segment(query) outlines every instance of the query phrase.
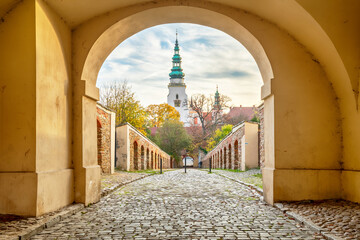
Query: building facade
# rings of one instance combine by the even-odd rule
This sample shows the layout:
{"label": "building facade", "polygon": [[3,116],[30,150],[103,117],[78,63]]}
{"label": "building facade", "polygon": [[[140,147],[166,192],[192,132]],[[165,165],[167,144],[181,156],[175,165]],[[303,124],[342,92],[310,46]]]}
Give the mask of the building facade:
{"label": "building facade", "polygon": [[188,98],[186,92],[186,85],[184,81],[184,77],[185,75],[181,66],[181,58],[179,52],[179,46],[177,37],[176,33],[176,38],[174,50],[174,55],[172,59],[173,66],[169,75],[170,77],[170,82],[168,86],[169,90],[169,93],[167,97],[167,103],[171,106],[175,107],[175,108],[180,114],[180,120],[184,123],[185,127],[189,125],[188,121],[189,119]]}

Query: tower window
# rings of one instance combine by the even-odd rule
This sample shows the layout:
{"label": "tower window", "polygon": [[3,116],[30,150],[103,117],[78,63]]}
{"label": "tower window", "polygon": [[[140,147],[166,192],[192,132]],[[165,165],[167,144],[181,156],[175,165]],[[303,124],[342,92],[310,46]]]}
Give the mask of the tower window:
{"label": "tower window", "polygon": [[178,94],[176,94],[176,99],[178,99]]}

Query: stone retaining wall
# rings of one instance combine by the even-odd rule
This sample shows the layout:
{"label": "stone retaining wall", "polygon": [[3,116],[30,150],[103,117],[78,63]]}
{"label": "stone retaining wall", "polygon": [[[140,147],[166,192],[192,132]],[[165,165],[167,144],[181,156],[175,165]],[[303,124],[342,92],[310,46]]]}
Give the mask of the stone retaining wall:
{"label": "stone retaining wall", "polygon": [[162,150],[154,143],[135,128],[128,123],[121,126],[116,127],[116,167],[122,170],[130,171],[137,170],[155,169],[159,169],[162,160],[162,169],[172,168],[174,165],[174,160],[166,153]]}
{"label": "stone retaining wall", "polygon": [[108,174],[112,174],[114,171],[115,147],[115,113],[112,111],[97,103],[97,136],[98,158],[98,163],[101,167],[102,173]]}
{"label": "stone retaining wall", "polygon": [[202,167],[205,168],[209,167],[210,160],[213,168],[232,169],[237,169],[244,170],[247,168],[254,168],[259,166],[258,149],[258,124],[251,122],[244,122],[240,124],[235,126],[234,126],[231,133],[226,137],[211,151],[205,156],[202,162]]}

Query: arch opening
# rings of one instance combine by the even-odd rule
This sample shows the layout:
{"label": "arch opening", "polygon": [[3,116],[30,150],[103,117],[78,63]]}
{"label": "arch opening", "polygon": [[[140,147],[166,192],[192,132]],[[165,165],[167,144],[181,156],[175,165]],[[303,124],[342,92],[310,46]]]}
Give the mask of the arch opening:
{"label": "arch opening", "polygon": [[[95,86],[98,72],[102,64],[111,51],[119,44],[128,37],[143,29],[160,24],[177,22],[194,23],[215,28],[228,34],[244,45],[254,58],[259,68],[264,84],[261,95],[265,102],[264,108],[266,149],[265,154],[266,175],[271,176],[275,175],[275,169],[290,169],[299,166],[317,171],[340,168],[338,157],[341,153],[341,140],[338,119],[331,117],[338,114],[338,108],[325,110],[325,116],[332,121],[325,130],[321,129],[320,122],[310,124],[301,116],[308,111],[307,106],[311,106],[311,113],[316,113],[315,109],[320,107],[325,109],[330,103],[337,106],[334,92],[321,66],[315,63],[311,55],[298,42],[294,42],[291,37],[274,26],[264,23],[267,30],[274,28],[272,40],[263,36],[269,33],[243,27],[240,22],[244,20],[248,28],[250,21],[260,25],[261,19],[240,19],[235,20],[217,12],[195,7],[183,6],[172,6],[146,10],[132,15],[119,21],[113,21],[111,27],[106,27],[99,37],[94,42],[86,57],[81,73],[81,79],[87,82],[86,85]],[[293,147],[299,141],[298,137],[293,137],[291,142],[285,139],[293,132],[292,128],[288,122],[294,121],[305,132],[299,135],[301,140],[310,138],[311,142],[307,145],[305,150],[300,151]],[[309,152],[321,140],[321,135],[330,136],[336,141],[323,143],[318,149],[314,156],[305,156],[301,153]],[[220,168],[228,168],[229,156],[224,148],[224,152],[220,152]],[[332,144],[335,153],[330,161],[323,161],[329,153],[325,153],[322,149],[329,148]],[[286,57],[281,57],[281,55],[295,58],[302,63],[297,66],[290,63],[287,67]],[[310,88],[300,80],[307,78],[311,84],[316,81],[311,81],[314,77],[320,79]],[[287,151],[277,154],[277,162],[275,162],[275,150],[291,148],[293,151]],[[291,115],[285,123],[283,113]],[[287,46],[282,49],[282,54],[274,50],[283,46]],[[269,194],[269,199],[270,203],[274,201],[275,197]],[[296,112],[292,111],[290,104],[296,105]],[[272,192],[274,187],[271,183],[268,190]],[[286,126],[280,130],[275,128],[275,126]],[[310,133],[318,130],[317,137]],[[298,93],[294,95],[294,88],[298,88]],[[286,193],[278,198],[287,198]],[[245,142],[241,140],[240,145],[244,147]],[[285,51],[287,47],[295,52]],[[308,95],[298,94],[307,91]],[[275,148],[275,142],[281,147]],[[315,93],[320,90],[325,94]],[[317,74],[309,74],[315,70]],[[246,157],[240,154],[240,159]],[[319,161],[312,161],[315,157]],[[273,71],[277,74],[275,79]],[[126,26],[132,26],[131,30]],[[258,38],[254,36],[255,31]],[[322,100],[322,96],[327,96]],[[288,161],[289,157],[293,161]],[[322,90],[321,85],[325,86]],[[245,162],[241,161],[241,165]]]}

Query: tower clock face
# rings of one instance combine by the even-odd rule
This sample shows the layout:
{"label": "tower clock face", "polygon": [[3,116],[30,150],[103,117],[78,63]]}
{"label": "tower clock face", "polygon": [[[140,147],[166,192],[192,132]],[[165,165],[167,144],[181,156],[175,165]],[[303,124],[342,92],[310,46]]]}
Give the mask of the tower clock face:
{"label": "tower clock face", "polygon": [[180,107],[181,101],[182,100],[176,99],[178,100],[174,100],[174,106],[176,107]]}

